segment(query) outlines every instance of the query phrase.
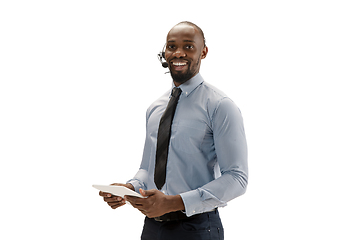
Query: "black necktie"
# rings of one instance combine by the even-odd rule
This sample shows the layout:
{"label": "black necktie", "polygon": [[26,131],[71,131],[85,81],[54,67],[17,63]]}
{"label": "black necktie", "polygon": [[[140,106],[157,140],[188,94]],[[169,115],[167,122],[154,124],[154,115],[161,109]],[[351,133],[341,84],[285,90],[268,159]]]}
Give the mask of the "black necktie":
{"label": "black necktie", "polygon": [[178,100],[181,93],[181,89],[173,87],[172,92],[172,96],[168,103],[167,107],[160,120],[158,131],[157,141],[156,158],[154,178],[154,182],[159,190],[161,189],[165,182],[166,176],[166,170],[168,154],[168,149],[170,140],[171,132],[171,127]]}

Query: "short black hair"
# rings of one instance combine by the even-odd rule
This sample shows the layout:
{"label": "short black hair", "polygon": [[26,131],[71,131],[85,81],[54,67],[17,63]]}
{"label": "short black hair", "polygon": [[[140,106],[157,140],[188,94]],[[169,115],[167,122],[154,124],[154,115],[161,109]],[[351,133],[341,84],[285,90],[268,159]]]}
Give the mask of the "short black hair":
{"label": "short black hair", "polygon": [[193,23],[188,21],[183,21],[175,25],[176,26],[182,24],[186,24],[191,26],[197,29],[200,33],[203,39],[204,43],[204,48],[206,45],[206,43],[203,31],[202,30],[200,27]]}

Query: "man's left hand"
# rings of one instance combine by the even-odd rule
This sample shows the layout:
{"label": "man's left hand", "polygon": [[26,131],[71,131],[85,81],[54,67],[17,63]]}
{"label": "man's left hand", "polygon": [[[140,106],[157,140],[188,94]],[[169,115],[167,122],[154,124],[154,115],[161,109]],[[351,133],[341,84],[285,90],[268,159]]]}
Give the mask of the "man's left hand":
{"label": "man's left hand", "polygon": [[140,189],[140,194],[147,198],[141,198],[130,196],[125,196],[125,200],[129,202],[135,208],[136,208],[145,215],[150,218],[161,216],[165,214],[173,211],[184,210],[184,205],[180,196],[178,195],[174,196],[170,196],[166,195],[160,191],[155,189],[150,190],[146,190]]}

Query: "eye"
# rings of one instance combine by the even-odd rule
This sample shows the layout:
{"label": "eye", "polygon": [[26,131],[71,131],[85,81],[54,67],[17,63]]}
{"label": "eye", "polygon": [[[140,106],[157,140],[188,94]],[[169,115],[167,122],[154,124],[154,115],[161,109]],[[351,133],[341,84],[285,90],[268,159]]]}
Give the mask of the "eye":
{"label": "eye", "polygon": [[185,48],[188,49],[194,49],[194,46],[192,45],[186,45]]}
{"label": "eye", "polygon": [[166,47],[170,50],[176,49],[175,48],[175,46],[173,45],[169,45]]}

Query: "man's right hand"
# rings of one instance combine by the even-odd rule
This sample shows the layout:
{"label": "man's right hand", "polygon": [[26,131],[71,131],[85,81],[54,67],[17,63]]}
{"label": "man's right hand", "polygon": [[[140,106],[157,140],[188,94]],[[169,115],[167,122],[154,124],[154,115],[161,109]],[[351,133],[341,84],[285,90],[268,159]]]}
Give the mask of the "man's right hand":
{"label": "man's right hand", "polygon": [[[121,197],[113,195],[112,194],[100,191],[99,194],[99,195],[103,197],[105,202],[107,202],[107,203],[111,208],[115,209],[121,206],[125,205],[125,199],[124,199]],[[122,186],[126,187],[132,190],[134,190],[134,189],[133,185],[129,184],[128,184],[115,183],[110,185]]]}

